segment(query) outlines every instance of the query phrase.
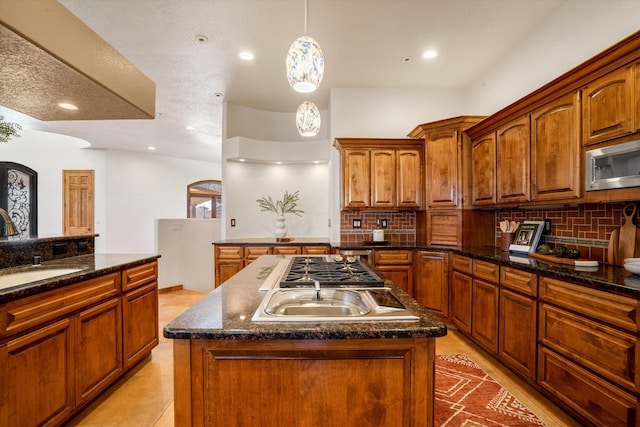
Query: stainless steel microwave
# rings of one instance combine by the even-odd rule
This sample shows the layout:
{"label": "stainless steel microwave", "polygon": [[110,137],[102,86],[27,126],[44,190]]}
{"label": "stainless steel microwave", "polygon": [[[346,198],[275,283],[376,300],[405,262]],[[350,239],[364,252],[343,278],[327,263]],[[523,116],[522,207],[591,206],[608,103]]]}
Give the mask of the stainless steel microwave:
{"label": "stainless steel microwave", "polygon": [[586,191],[635,187],[640,187],[640,140],[637,140],[601,148],[586,151],[585,155],[586,165],[585,171],[586,185]]}

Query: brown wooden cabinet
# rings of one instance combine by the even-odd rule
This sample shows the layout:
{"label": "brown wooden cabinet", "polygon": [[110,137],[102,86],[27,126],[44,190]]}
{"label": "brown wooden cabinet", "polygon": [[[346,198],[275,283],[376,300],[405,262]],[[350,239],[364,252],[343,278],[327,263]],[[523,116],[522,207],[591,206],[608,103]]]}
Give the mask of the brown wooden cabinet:
{"label": "brown wooden cabinet", "polygon": [[75,345],[75,352],[76,404],[81,405],[94,397],[108,385],[121,375],[123,371],[122,334],[122,314],[120,298],[114,298],[96,306],[80,312],[77,320],[78,324]]}
{"label": "brown wooden cabinet", "polygon": [[530,163],[531,156],[530,151],[530,116],[526,115],[511,122],[499,128],[496,133],[497,179],[497,204],[503,204],[529,202],[531,198]]}
{"label": "brown wooden cabinet", "polygon": [[423,180],[422,162],[423,152],[422,141],[417,139],[376,139],[354,138],[340,138],[335,140],[335,146],[341,151],[342,177],[342,208],[346,210],[361,209],[403,209],[416,210],[422,208]]}
{"label": "brown wooden cabinet", "polygon": [[[604,141],[629,134],[637,130],[634,121],[634,65],[628,65],[605,75],[583,87],[582,126],[583,144],[588,145]],[[640,91],[640,87],[635,90]]]}
{"label": "brown wooden cabinet", "polygon": [[416,277],[413,295],[416,300],[424,306],[439,316],[444,319],[449,319],[450,310],[449,285],[449,254],[445,252],[427,251],[417,251],[415,260],[416,266]]}
{"label": "brown wooden cabinet", "polygon": [[559,98],[535,110],[531,116],[531,151],[532,155],[531,164],[533,193],[532,197],[533,201],[561,201],[574,200],[582,197],[583,178],[584,170],[581,159],[580,128],[580,100],[579,93],[572,93]]}
{"label": "brown wooden cabinet", "polygon": [[500,267],[499,337],[499,357],[506,364],[530,380],[535,381],[536,377],[537,333],[537,275],[509,267]]}
{"label": "brown wooden cabinet", "polygon": [[472,313],[472,292],[473,286],[472,271],[473,259],[456,254],[452,254],[452,266],[453,270],[451,274],[450,288],[451,294],[451,318],[453,322],[461,330],[471,335]]}
{"label": "brown wooden cabinet", "polygon": [[275,255],[298,255],[302,253],[302,248],[299,246],[283,245],[285,246],[273,246],[272,249],[272,253]]}
{"label": "brown wooden cabinet", "polygon": [[472,177],[472,204],[475,206],[490,206],[495,205],[497,200],[496,193],[496,144],[495,133],[493,132],[473,141],[471,147]]}
{"label": "brown wooden cabinet", "polygon": [[373,253],[373,266],[382,273],[386,279],[390,280],[410,295],[414,296],[413,277],[413,251],[409,250],[375,250]]}
{"label": "brown wooden cabinet", "polygon": [[[1,324],[0,345],[0,425],[61,425],[93,400],[137,361],[149,354],[158,341],[157,262],[152,262],[13,301],[0,305]],[[126,352],[132,350],[132,343],[137,348],[132,359]],[[136,304],[141,298],[145,304]]]}
{"label": "brown wooden cabinet", "polygon": [[326,245],[305,245],[303,246],[302,247],[302,254],[311,255],[320,255],[329,254],[331,250],[330,246]]}
{"label": "brown wooden cabinet", "polygon": [[[244,268],[245,264],[245,254],[243,246],[224,246],[216,245],[214,248],[214,255],[215,259],[214,272],[215,287],[219,286],[231,277]],[[250,253],[255,254],[255,250]]]}
{"label": "brown wooden cabinet", "polygon": [[637,395],[640,383],[640,373],[636,368],[640,363],[637,320],[640,306],[637,300],[593,289],[586,288],[559,280],[543,277],[540,282],[539,333],[538,385],[594,425],[611,426],[625,426],[637,424],[639,403]]}
{"label": "brown wooden cabinet", "polygon": [[0,395],[1,399],[0,410],[0,424],[6,426],[15,426],[58,425],[72,414],[75,407],[74,362],[75,322],[71,319],[64,319],[12,340],[0,347]]}
{"label": "brown wooden cabinet", "polygon": [[[471,293],[470,297],[471,335],[474,340],[486,349],[494,353],[498,353],[498,314],[499,300],[498,283],[499,265],[474,259],[472,263],[473,268]],[[465,303],[468,295],[461,294],[462,301]],[[457,298],[460,295],[456,293],[453,298]],[[461,317],[467,314],[460,313]],[[462,287],[462,282],[457,285]],[[462,309],[462,303],[460,303],[460,309]],[[459,280],[463,278],[458,277]]]}
{"label": "brown wooden cabinet", "polygon": [[426,181],[427,208],[434,208],[442,207],[449,208],[458,206],[461,202],[459,198],[461,188],[459,169],[459,164],[461,164],[462,150],[460,143],[459,133],[460,131],[456,128],[435,132],[428,132],[425,137]]}

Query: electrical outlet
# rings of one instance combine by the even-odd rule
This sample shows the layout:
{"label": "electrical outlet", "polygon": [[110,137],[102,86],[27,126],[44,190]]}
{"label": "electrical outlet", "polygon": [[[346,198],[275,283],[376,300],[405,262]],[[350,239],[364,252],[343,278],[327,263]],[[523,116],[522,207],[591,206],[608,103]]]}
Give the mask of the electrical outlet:
{"label": "electrical outlet", "polygon": [[234,218],[233,217],[230,221],[230,223],[231,227],[235,227],[236,225],[236,219]]}
{"label": "electrical outlet", "polygon": [[361,228],[362,224],[361,219],[353,219],[352,224],[352,228]]}
{"label": "electrical outlet", "polygon": [[552,230],[552,220],[550,219],[545,219],[544,222],[544,233],[546,234],[550,234]]}
{"label": "electrical outlet", "polygon": [[387,228],[388,224],[387,219],[381,219],[381,227],[384,228],[382,229]]}

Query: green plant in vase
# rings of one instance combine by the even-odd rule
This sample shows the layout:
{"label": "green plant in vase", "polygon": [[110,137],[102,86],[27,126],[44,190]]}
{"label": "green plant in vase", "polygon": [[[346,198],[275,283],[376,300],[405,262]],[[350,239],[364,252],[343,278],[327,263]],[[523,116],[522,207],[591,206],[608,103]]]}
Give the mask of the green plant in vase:
{"label": "green plant in vase", "polygon": [[276,220],[276,227],[275,234],[277,238],[283,238],[286,234],[285,214],[294,214],[301,217],[304,211],[296,208],[299,200],[299,190],[292,193],[285,192],[283,199],[274,201],[270,196],[261,198],[256,200],[260,207],[261,211],[266,211],[275,213],[277,215]]}

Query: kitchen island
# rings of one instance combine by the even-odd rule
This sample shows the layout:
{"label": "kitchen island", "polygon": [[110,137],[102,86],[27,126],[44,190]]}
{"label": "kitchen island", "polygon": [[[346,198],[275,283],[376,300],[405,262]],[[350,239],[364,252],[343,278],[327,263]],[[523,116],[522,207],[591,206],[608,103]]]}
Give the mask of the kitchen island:
{"label": "kitchen island", "polygon": [[267,293],[260,290],[284,256],[268,255],[260,257],[165,327],[164,337],[174,339],[174,385],[175,425],[212,426],[240,425],[245,426],[433,426],[433,410],[435,339],[447,334],[446,325],[392,283],[387,283],[399,300],[419,318],[415,321],[393,321],[253,322],[251,318]]}

